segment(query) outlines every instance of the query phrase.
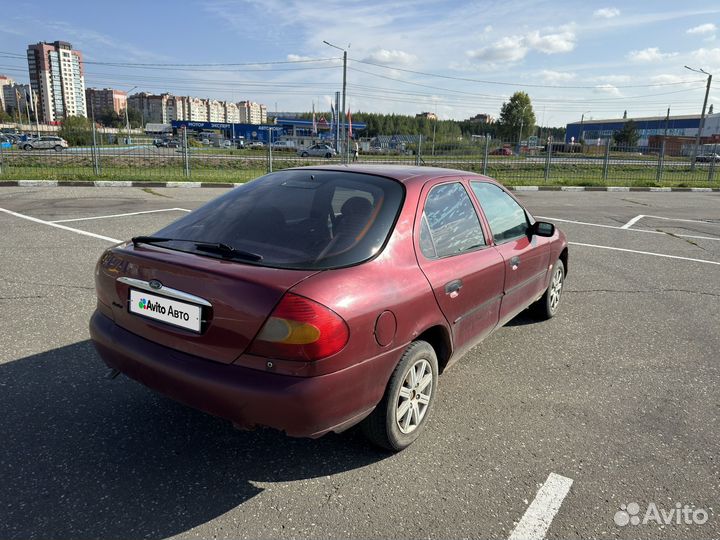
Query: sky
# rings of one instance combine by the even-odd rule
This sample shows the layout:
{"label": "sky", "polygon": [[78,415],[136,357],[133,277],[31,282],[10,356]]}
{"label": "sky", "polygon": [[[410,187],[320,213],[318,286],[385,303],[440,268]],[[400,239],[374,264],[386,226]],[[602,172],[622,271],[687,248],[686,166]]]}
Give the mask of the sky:
{"label": "sky", "polygon": [[409,114],[431,111],[441,119],[462,120],[483,112],[498,117],[501,105],[517,90],[530,94],[538,125],[559,126],[585,118],[596,119],[661,115],[700,114],[707,76],[684,69],[685,65],[717,75],[708,101],[720,108],[720,4],[717,0],[673,1],[550,1],[530,0],[474,1],[409,0],[404,2],[275,0],[89,1],[34,0],[21,5],[3,0],[0,21],[0,72],[22,83],[28,80],[25,52],[31,42],[65,40],[84,54],[87,87],[104,87],[240,101],[245,99],[264,103],[270,111],[326,111],[342,85],[342,51],[324,44],[323,40],[347,51],[347,104],[351,111]]}

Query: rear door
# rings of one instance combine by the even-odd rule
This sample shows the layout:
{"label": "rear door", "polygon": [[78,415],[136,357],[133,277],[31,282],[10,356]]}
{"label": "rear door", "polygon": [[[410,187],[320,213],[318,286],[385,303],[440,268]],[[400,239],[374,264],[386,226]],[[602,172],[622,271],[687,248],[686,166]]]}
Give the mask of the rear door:
{"label": "rear door", "polygon": [[416,222],[415,241],[419,265],[431,285],[436,299],[452,330],[455,349],[470,347],[490,332],[497,325],[504,278],[504,263],[499,253],[490,246],[465,185],[459,180],[426,186],[423,192]]}
{"label": "rear door", "polygon": [[536,299],[543,291],[548,269],[550,253],[548,239],[528,235],[530,220],[524,208],[511,196],[500,187],[493,183],[480,181],[470,181],[472,190],[488,222],[496,250],[502,256],[505,267],[505,279],[502,304],[500,310],[500,324],[504,324]]}

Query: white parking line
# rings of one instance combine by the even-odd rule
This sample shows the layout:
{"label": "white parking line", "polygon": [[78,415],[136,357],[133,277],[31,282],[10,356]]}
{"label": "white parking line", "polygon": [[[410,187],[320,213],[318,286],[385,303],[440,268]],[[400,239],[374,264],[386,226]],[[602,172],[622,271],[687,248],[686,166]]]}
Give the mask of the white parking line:
{"label": "white parking line", "polygon": [[[660,231],[655,231],[640,229],[624,229],[624,227],[578,221],[544,216],[535,216],[537,218],[560,222],[596,227],[627,231],[631,232],[666,235],[667,233]],[[673,235],[684,238],[688,238],[709,240],[720,241],[720,238],[697,235],[677,234]],[[712,223],[710,222],[702,222],[705,223]]]}
{"label": "white parking line", "polygon": [[186,209],[180,208],[169,208],[165,209],[152,210],[108,215],[79,218],[66,219],[49,221],[49,223],[61,223],[78,221],[82,221],[102,219],[111,218],[131,216],[135,215],[157,213],[161,212],[176,211],[190,212],[191,211]]}
{"label": "white parking line", "polygon": [[73,228],[47,221],[11,211],[0,207],[0,211],[16,217],[64,230],[91,237],[100,239],[114,243],[119,243],[121,240]]}
{"label": "white parking line", "polygon": [[564,499],[567,495],[573,482],[572,479],[551,472],[547,479],[538,491],[536,496],[511,534],[508,540],[539,540],[543,539],[554,517],[558,511]]}
{"label": "white parking line", "polygon": [[568,244],[579,246],[610,250],[640,254],[673,259],[716,265],[720,265],[720,262],[679,256],[629,249],[609,246],[590,244],[575,242],[568,242]]}
{"label": "white parking line", "polygon": [[720,225],[720,222],[716,222],[704,220],[695,220],[689,219],[671,218],[652,215],[645,215],[641,217],[643,217],[671,221],[687,222],[696,223],[700,223],[714,225]]}
{"label": "white parking line", "polygon": [[622,226],[619,228],[624,229],[628,229],[631,227],[641,219],[646,216],[642,215],[638,215],[631,219],[626,223]]}

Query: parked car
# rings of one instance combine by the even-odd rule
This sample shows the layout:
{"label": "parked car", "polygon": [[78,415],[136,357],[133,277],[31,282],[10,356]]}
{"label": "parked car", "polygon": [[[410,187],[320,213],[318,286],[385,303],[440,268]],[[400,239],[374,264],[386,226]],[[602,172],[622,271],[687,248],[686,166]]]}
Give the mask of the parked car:
{"label": "parked car", "polygon": [[8,137],[0,133],[0,148],[4,149],[8,149],[12,148],[13,143],[11,139]]}
{"label": "parked car", "polygon": [[716,153],[712,153],[708,154],[699,155],[696,157],[696,161],[699,162],[720,162],[720,155]]}
{"label": "parked car", "polygon": [[423,430],[436,401],[438,375],[472,347],[530,306],[539,319],[553,318],[559,308],[568,265],[566,236],[550,223],[535,220],[515,197],[492,179],[464,171],[419,167],[325,166],[280,170],[238,187],[149,236],[140,236],[104,251],[95,270],[97,308],[90,322],[91,339],[114,377],[120,372],[182,403],[230,420],[236,427],[270,426],[292,436],[311,437],[342,431],[359,422],[368,437],[380,446],[397,451],[409,446]]}
{"label": "parked car", "polygon": [[285,140],[283,141],[276,141],[272,143],[272,149],[280,151],[294,151],[297,147],[295,141],[291,140]]}
{"label": "parked car", "polygon": [[245,147],[251,149],[261,149],[265,147],[265,143],[261,141],[251,141],[247,143],[246,142]]}
{"label": "parked car", "polygon": [[510,148],[504,147],[500,147],[489,152],[490,155],[509,156],[513,155],[512,154],[512,150]]}
{"label": "parked car", "polygon": [[337,153],[333,147],[327,144],[316,144],[307,148],[299,149],[297,153],[302,157],[321,157],[330,158],[336,156]]}
{"label": "parked car", "polygon": [[20,143],[23,150],[34,150],[53,149],[58,152],[62,151],[64,149],[68,148],[68,143],[63,138],[55,136],[41,136],[40,138],[28,139]]}

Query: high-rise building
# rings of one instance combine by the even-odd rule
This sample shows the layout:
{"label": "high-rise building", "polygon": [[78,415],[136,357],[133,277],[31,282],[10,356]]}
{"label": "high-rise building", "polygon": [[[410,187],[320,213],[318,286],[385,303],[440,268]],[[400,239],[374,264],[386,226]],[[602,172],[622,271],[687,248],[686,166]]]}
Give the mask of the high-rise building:
{"label": "high-rise building", "polygon": [[58,121],[70,116],[87,116],[84,75],[81,51],[73,50],[70,42],[56,41],[52,43],[41,42],[37,44],[28,46],[27,53],[30,83],[40,114],[40,118],[45,122],[51,122]]}
{"label": "high-rise building", "polygon": [[0,75],[0,110],[8,111],[7,106],[4,95],[5,93],[5,88],[14,85],[15,81],[12,79],[4,75]]}
{"label": "high-rise building", "polygon": [[207,114],[209,122],[224,122],[226,115],[226,108],[224,102],[219,101],[210,99],[207,102]]}
{"label": "high-rise building", "polygon": [[127,93],[123,91],[109,88],[101,89],[88,88],[85,93],[86,97],[86,104],[89,117],[93,112],[95,116],[99,115],[102,111],[110,109],[119,114],[124,114],[124,111],[127,106]]}
{"label": "high-rise building", "polygon": [[3,99],[6,111],[19,119],[23,116],[27,115],[30,108],[30,86],[26,84],[21,84],[13,83],[2,86]]}

